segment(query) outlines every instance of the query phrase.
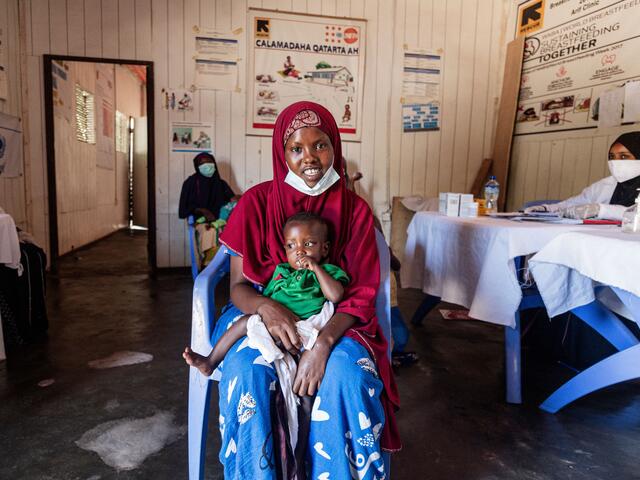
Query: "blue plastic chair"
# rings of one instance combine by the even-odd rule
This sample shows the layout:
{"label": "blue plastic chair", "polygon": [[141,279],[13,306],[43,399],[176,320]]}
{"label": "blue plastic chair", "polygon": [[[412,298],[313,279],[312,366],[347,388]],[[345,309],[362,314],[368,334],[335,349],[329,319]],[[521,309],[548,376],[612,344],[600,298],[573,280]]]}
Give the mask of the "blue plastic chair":
{"label": "blue plastic chair", "polygon": [[189,215],[187,219],[188,227],[189,241],[189,245],[191,265],[191,271],[193,279],[195,280],[199,273],[200,263],[198,259],[199,256],[197,248],[196,238],[195,219],[193,215]]}
{"label": "blue plastic chair", "polygon": [[[211,338],[216,319],[215,300],[214,295],[217,284],[230,272],[230,256],[226,247],[222,246],[209,264],[198,276],[196,272],[193,294],[191,348],[198,353],[206,355],[212,350]],[[211,380],[219,380],[213,376],[206,378],[195,367],[190,367],[189,378],[188,437],[189,461],[189,480],[200,480],[204,478],[204,464],[206,448]],[[376,230],[376,240],[380,261],[380,272],[381,278],[379,290],[376,299],[376,313],[384,334],[389,341],[391,337],[390,302],[390,259],[389,248],[382,234]],[[390,454],[383,453],[386,475],[390,479]],[[390,340],[388,355],[391,355]]]}
{"label": "blue plastic chair", "polygon": [[[596,300],[589,304],[572,310],[573,313],[599,333],[616,348],[618,352],[600,361],[577,375],[560,387],[553,393],[540,405],[541,409],[550,413],[555,413],[570,403],[588,394],[611,385],[626,381],[640,378],[640,341],[624,324],[618,317]],[[633,320],[640,325],[640,298],[626,291],[616,288],[611,288],[633,315]]]}

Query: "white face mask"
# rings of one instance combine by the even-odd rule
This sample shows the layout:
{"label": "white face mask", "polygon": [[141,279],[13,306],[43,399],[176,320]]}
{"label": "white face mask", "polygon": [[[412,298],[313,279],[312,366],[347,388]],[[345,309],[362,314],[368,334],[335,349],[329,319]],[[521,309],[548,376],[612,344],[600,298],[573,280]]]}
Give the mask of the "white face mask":
{"label": "white face mask", "polygon": [[317,196],[323,193],[327,190],[341,178],[332,165],[325,173],[323,176],[313,187],[309,187],[304,181],[304,180],[289,169],[288,173],[284,181],[289,185],[300,192],[312,196]]}
{"label": "white face mask", "polygon": [[618,183],[623,183],[640,175],[640,160],[609,160],[608,164],[611,175],[613,176]]}

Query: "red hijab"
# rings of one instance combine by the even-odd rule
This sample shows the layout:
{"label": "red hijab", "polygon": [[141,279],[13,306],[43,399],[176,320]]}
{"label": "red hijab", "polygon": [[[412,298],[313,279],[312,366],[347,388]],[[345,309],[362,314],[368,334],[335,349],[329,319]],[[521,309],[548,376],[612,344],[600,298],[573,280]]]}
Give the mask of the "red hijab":
{"label": "red hijab", "polygon": [[[335,120],[328,110],[316,103],[303,101],[290,105],[280,113],[275,124],[272,142],[272,153],[274,178],[251,188],[242,196],[221,236],[220,241],[243,258],[243,274],[249,281],[266,286],[278,264],[287,261],[284,249],[283,227],[288,217],[301,211],[314,212],[327,220],[332,230],[329,262],[339,266],[352,278],[336,311],[354,316],[357,322],[344,334],[365,346],[373,357],[385,386],[381,400],[385,409],[386,419],[381,441],[382,448],[393,451],[401,449],[394,413],[399,404],[398,394],[387,354],[387,342],[378,323],[375,310],[375,302],[380,275],[372,212],[364,200],[346,188],[340,136]],[[334,152],[333,167],[341,178],[321,195],[311,196],[300,192],[284,182],[289,170],[285,158],[285,142],[296,129],[315,126],[329,136]]]}

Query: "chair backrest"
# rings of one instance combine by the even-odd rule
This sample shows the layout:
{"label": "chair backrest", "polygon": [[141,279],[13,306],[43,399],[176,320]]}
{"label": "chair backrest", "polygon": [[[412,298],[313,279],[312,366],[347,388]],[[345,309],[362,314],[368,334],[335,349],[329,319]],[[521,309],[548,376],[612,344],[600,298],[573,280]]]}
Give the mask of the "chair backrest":
{"label": "chair backrest", "polygon": [[376,237],[376,241],[380,262],[380,284],[376,300],[376,313],[379,323],[388,342],[389,348],[388,352],[391,356],[391,333],[390,278],[390,255],[389,248],[382,233],[376,229],[375,231]]}
{"label": "chair backrest", "polygon": [[191,270],[193,279],[195,280],[199,273],[199,256],[197,248],[196,238],[195,219],[193,215],[189,215],[187,219],[188,225],[189,243],[191,266]]}

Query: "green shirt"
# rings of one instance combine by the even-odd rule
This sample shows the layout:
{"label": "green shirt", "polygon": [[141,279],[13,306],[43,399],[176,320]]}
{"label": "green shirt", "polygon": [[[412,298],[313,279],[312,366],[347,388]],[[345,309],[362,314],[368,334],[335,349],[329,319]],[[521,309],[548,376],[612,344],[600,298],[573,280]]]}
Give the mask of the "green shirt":
{"label": "green shirt", "polygon": [[[277,266],[271,279],[262,294],[269,297],[288,308],[302,320],[320,312],[326,299],[323,294],[318,280],[314,272],[306,269],[296,270],[287,263],[282,263]],[[345,285],[349,283],[349,278],[343,270],[333,264],[322,264],[321,266],[331,277]]]}

